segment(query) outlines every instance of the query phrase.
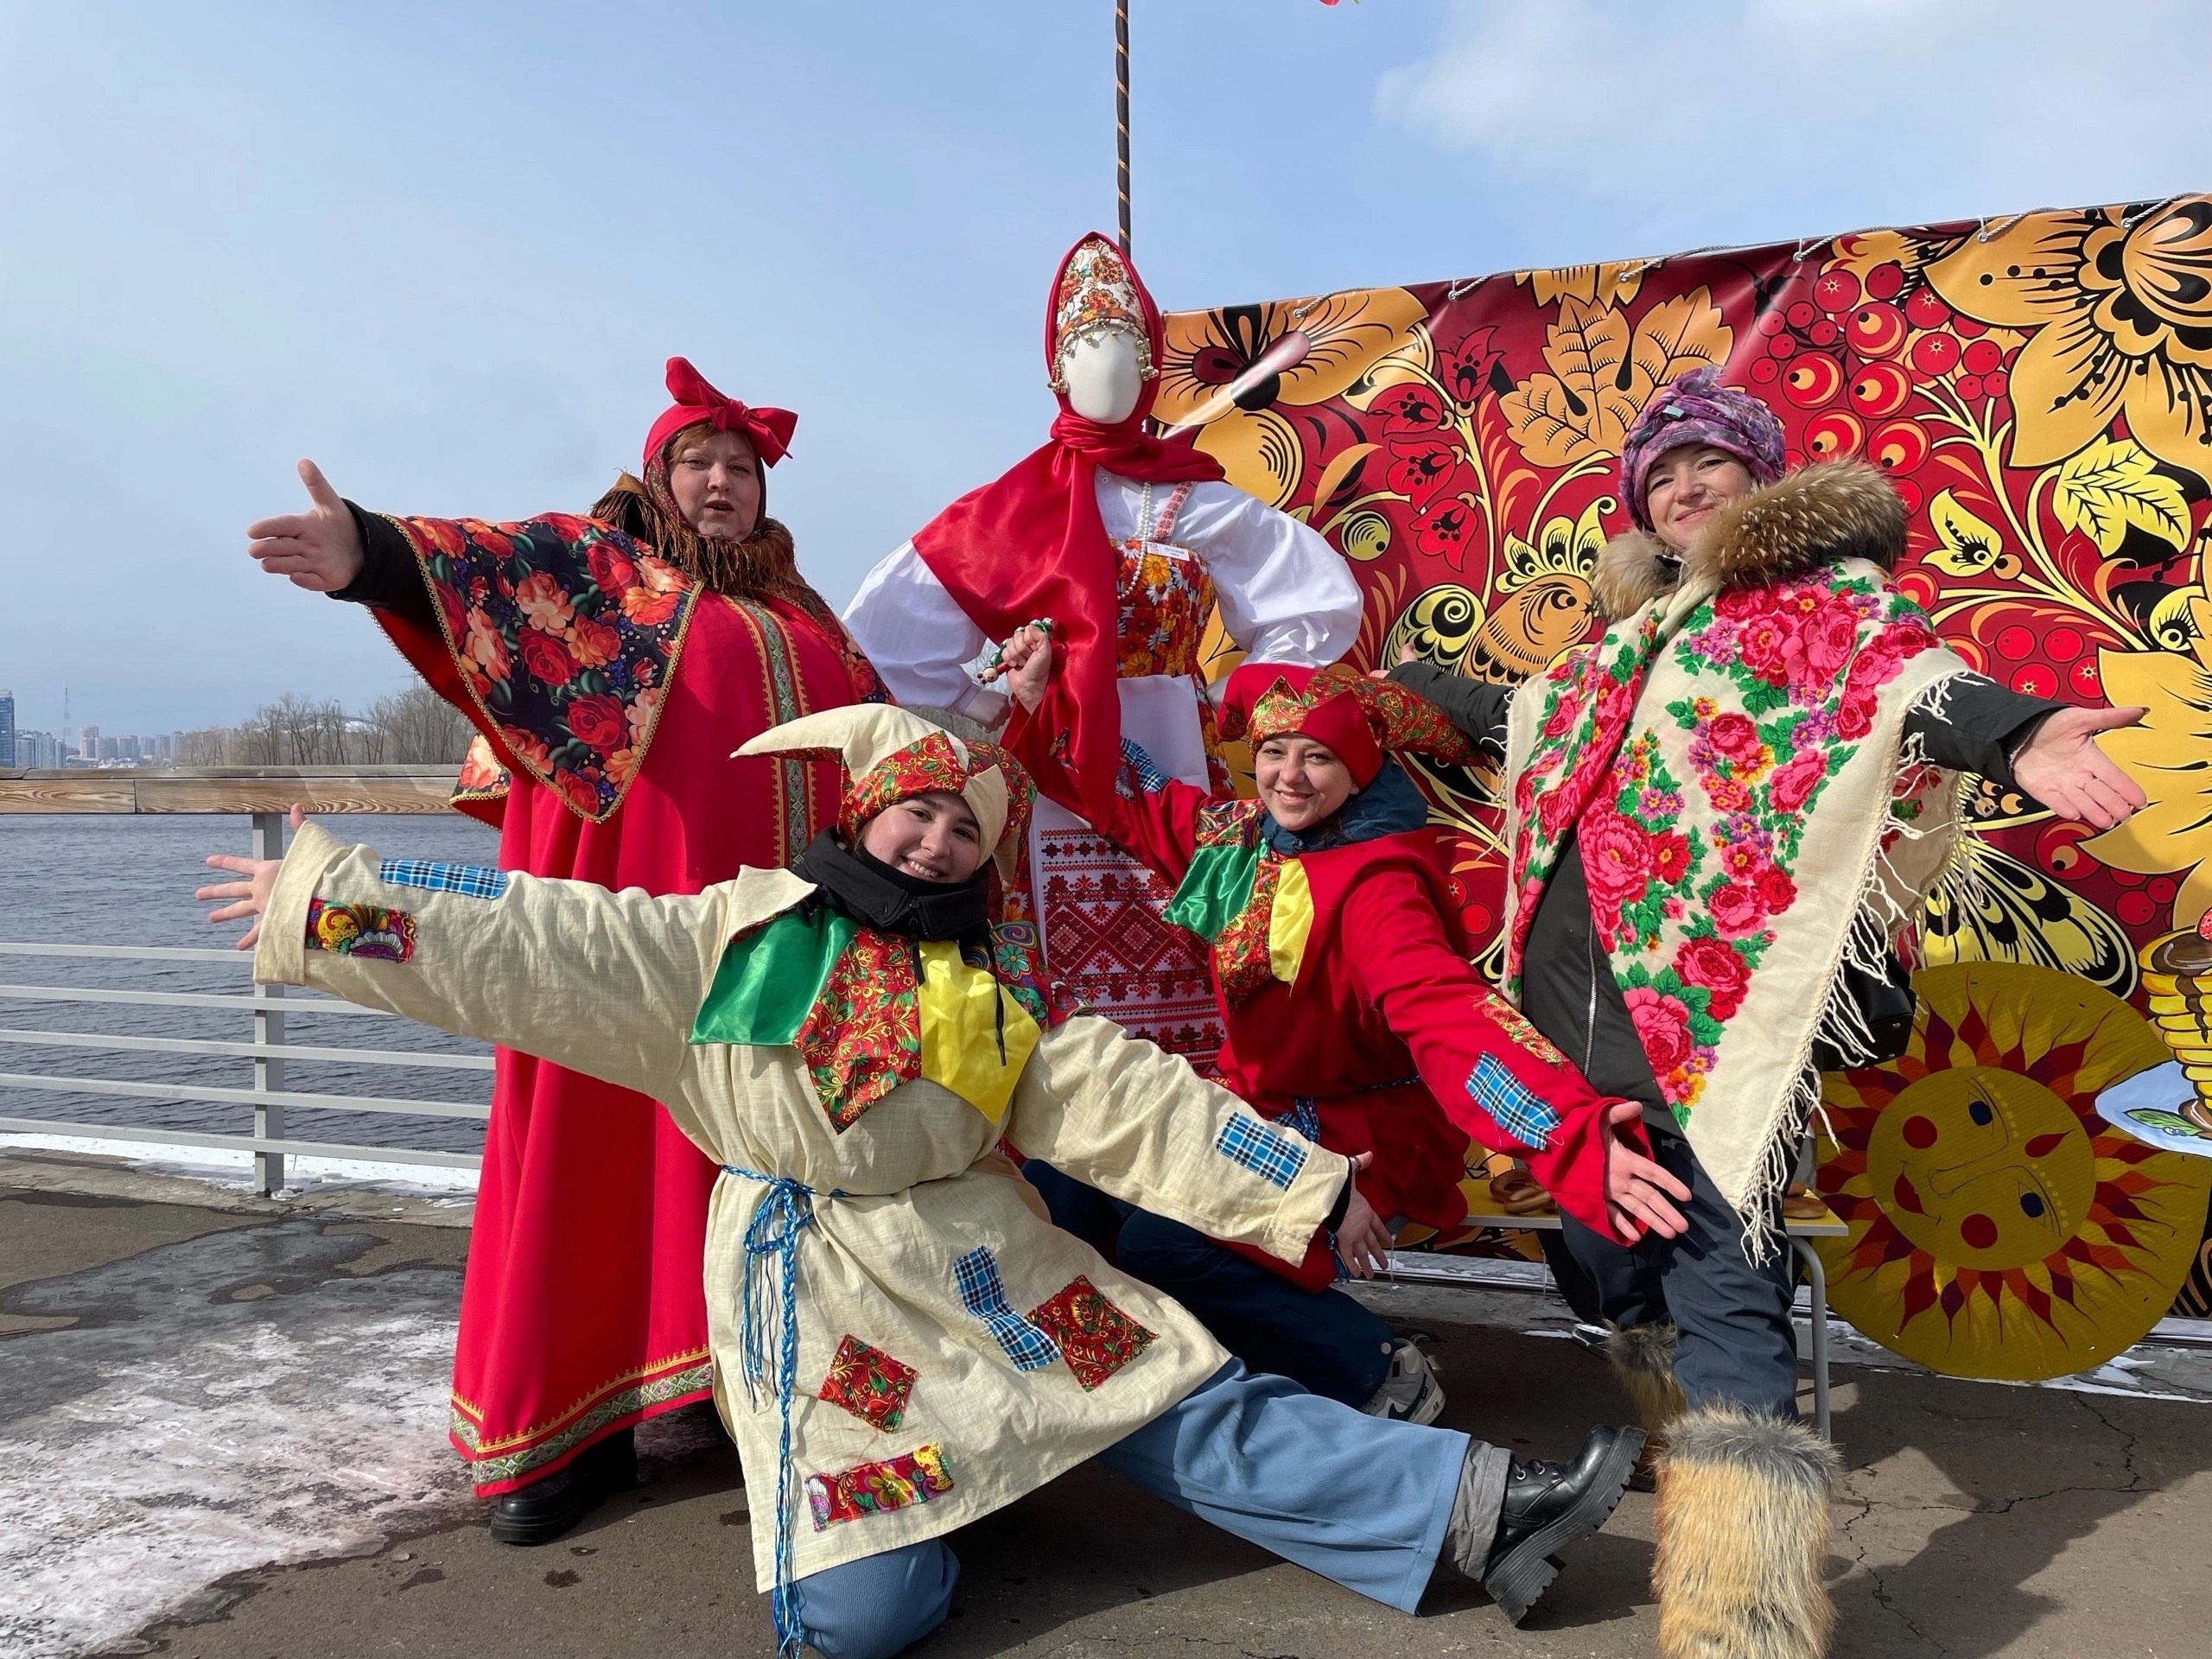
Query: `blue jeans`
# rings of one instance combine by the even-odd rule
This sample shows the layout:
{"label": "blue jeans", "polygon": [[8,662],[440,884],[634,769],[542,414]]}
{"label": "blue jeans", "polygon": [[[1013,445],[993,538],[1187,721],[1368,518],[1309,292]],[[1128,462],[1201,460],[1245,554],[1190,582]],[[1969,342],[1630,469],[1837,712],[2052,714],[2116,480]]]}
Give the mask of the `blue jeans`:
{"label": "blue jeans", "polygon": [[1388,1375],[1394,1338],[1380,1317],[1334,1287],[1311,1293],[1181,1224],[1114,1199],[1034,1160],[1024,1165],[1026,1176],[1045,1198],[1056,1225],[1087,1242],[1124,1271],[1170,1295],[1186,1307],[1250,1372],[1287,1376],[1313,1393],[1359,1408],[1373,1397]]}
{"label": "blue jeans", "polygon": [[[1175,1506],[1373,1599],[1409,1613],[1417,1607],[1450,1520],[1462,1466],[1474,1445],[1465,1433],[1364,1416],[1276,1376],[1254,1376],[1234,1359],[1175,1406],[1101,1455],[1106,1465]],[[944,1622],[958,1574],[957,1559],[942,1539],[898,1548],[806,1576],[796,1586],[809,1641],[825,1659],[887,1659]],[[1502,1497],[1503,1459],[1497,1456],[1499,1476],[1484,1498],[1494,1512]]]}

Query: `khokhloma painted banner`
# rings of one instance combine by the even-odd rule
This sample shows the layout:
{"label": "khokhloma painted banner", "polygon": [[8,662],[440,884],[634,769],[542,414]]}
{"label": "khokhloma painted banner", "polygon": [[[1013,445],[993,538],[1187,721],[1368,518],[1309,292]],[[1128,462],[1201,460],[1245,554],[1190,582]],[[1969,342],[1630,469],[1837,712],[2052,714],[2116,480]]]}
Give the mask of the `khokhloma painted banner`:
{"label": "khokhloma painted banner", "polygon": [[[2101,836],[1985,784],[1971,799],[1970,902],[1932,905],[1920,925],[1919,1028],[1902,1060],[1827,1078],[1817,1188],[1851,1231],[1825,1249],[1838,1310],[1901,1353],[1953,1374],[2037,1377],[2087,1370],[2139,1338],[2163,1313],[2212,1316],[2211,1163],[2127,1135],[2098,1116],[2096,1095],[2154,1065],[2179,1060],[2194,1095],[2156,1127],[2212,1142],[2212,944],[2197,933],[2212,900],[2212,195],[1243,304],[1169,315],[1156,418],[1224,461],[1230,480],[1314,525],[1351,561],[1367,596],[1356,663],[1394,663],[1403,647],[1473,678],[1515,682],[1541,670],[1592,630],[1591,569],[1605,540],[1629,525],[1615,471],[1623,435],[1643,404],[1678,373],[1708,363],[1766,398],[1786,425],[1792,464],[1858,456],[1885,470],[1911,512],[1898,582],[1968,663],[2022,692],[2149,711],[2104,744],[2151,798],[2131,823]],[[1495,938],[1503,850],[1491,779],[1433,769],[1424,778],[1452,849],[1452,890],[1476,938]]]}

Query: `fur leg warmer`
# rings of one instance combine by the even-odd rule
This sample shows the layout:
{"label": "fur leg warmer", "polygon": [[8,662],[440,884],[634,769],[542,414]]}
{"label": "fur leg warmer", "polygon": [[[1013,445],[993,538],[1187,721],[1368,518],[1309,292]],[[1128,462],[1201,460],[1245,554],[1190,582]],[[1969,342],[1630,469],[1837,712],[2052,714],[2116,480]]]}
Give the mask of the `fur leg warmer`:
{"label": "fur leg warmer", "polygon": [[1801,1425],[1722,1407],[1689,1412],[1675,1423],[1658,1473],[1654,1586],[1660,1610],[1658,1650],[1664,1659],[1821,1659],[1827,1650],[1834,1613],[1822,1580],[1832,1534],[1828,1500],[1839,1464],[1834,1448]]}
{"label": "fur leg warmer", "polygon": [[1657,1461],[1664,1453],[1667,1431],[1687,1408],[1683,1393],[1673,1373],[1676,1330],[1671,1322],[1660,1321],[1614,1331],[1606,1342],[1605,1356],[1612,1373],[1629,1396],[1646,1433],[1645,1447],[1631,1484],[1633,1491],[1653,1491]]}
{"label": "fur leg warmer", "polygon": [[1673,1324],[1662,1321],[1614,1331],[1606,1342],[1605,1357],[1615,1376],[1629,1395],[1654,1448],[1662,1444],[1664,1434],[1687,1408],[1683,1393],[1674,1375],[1676,1330]]}

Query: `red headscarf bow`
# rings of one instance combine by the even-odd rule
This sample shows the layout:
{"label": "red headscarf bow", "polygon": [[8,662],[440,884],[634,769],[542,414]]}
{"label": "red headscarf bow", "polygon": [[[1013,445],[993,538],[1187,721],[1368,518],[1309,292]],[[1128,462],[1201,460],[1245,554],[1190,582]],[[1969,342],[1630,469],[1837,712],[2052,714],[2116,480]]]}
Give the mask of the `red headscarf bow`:
{"label": "red headscarf bow", "polygon": [[720,393],[683,357],[673,357],[667,360],[665,385],[675,404],[655,421],[645,445],[644,461],[648,468],[669,438],[685,427],[704,421],[717,429],[740,432],[749,440],[764,466],[772,466],[786,454],[798,418],[794,411],[772,407],[753,407]]}

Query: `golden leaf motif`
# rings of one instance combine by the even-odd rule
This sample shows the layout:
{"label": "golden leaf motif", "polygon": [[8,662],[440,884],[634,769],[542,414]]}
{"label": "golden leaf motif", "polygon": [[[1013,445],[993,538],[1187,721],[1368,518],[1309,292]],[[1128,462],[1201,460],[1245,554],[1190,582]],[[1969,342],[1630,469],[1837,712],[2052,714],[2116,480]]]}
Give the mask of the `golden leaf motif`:
{"label": "golden leaf motif", "polygon": [[1567,575],[1588,578],[1606,539],[1601,512],[1615,504],[1610,496],[1595,499],[1573,521],[1561,516],[1546,522],[1533,544],[1510,532],[1505,539],[1498,588],[1510,593],[1541,576]]}
{"label": "golden leaf motif", "polygon": [[1653,393],[1683,372],[1726,361],[1733,335],[1707,287],[1701,286],[1647,311],[1632,329],[1620,312],[1567,295],[1560,302],[1559,320],[1548,327],[1544,356],[1551,372],[1535,375],[1500,398],[1510,435],[1529,461],[1541,467],[1560,468],[1618,454],[1629,427]]}
{"label": "golden leaf motif", "polygon": [[1444,582],[1425,589],[1402,611],[1386,634],[1382,661],[1395,664],[1408,647],[1422,660],[1446,670],[1457,669],[1467,654],[1484,620],[1484,608],[1478,594],[1461,584]]}
{"label": "golden leaf motif", "polygon": [[1656,261],[1637,260],[1517,271],[1513,276],[1516,285],[1530,286],[1538,306],[1548,306],[1569,296],[1586,304],[1624,305],[1632,302],[1640,289],[1643,273]]}
{"label": "golden leaf motif", "polygon": [[1304,468],[1303,449],[1295,429],[1275,410],[1269,409],[1239,414],[1237,420],[1216,422],[1199,429],[1193,445],[1222,462],[1227,481],[1253,495],[1269,506],[1280,508],[1287,502]]}
{"label": "golden leaf motif", "polygon": [[1153,416],[1169,429],[1203,425],[1280,404],[1306,406],[1337,397],[1382,360],[1410,346],[1425,353],[1418,331],[1427,315],[1425,307],[1403,288],[1350,290],[1300,301],[1169,314],[1163,321],[1164,346]]}
{"label": "golden leaf motif", "polygon": [[2101,652],[2099,658],[2100,683],[2113,707],[2141,706],[2147,710],[2140,724],[2105,732],[2098,738],[2099,747],[2142,788],[2149,803],[2124,823],[2082,842],[2082,851],[2114,868],[2145,875],[2185,872],[2172,911],[2174,926],[2193,926],[2212,905],[2212,601],[2201,587],[2190,591],[2190,651]]}
{"label": "golden leaf motif", "polygon": [[1989,570],[2003,551],[2001,532],[1958,503],[1951,489],[1941,491],[1929,503],[1928,516],[1942,545],[1928,555],[1924,562],[1948,575],[1967,578]]}
{"label": "golden leaf motif", "polygon": [[2051,495],[2053,510],[2063,524],[2088,535],[2106,555],[2117,553],[2131,525],[2143,529],[2178,550],[2185,548],[2190,524],[2189,508],[2180,484],[2156,472],[2156,459],[2132,439],[2099,439],[2068,459],[2061,468]]}

